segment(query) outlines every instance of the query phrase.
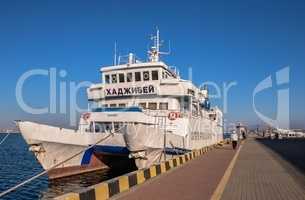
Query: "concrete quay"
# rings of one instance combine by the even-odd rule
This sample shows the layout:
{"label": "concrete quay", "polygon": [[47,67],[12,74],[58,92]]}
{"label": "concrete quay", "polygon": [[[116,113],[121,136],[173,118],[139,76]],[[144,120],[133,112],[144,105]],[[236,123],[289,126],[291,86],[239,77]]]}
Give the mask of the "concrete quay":
{"label": "concrete quay", "polygon": [[[276,200],[280,199],[291,200],[305,199],[305,170],[304,166],[305,162],[305,140],[272,140],[257,138],[249,138],[240,144],[238,150],[233,150],[231,145],[218,146],[202,153],[193,152],[187,156],[165,163],[159,167],[153,167],[143,174],[144,180],[139,183],[135,184],[131,187],[124,187],[125,189],[114,195],[103,195],[112,191],[111,187],[105,189],[103,194],[98,186],[92,186],[90,191],[86,193],[75,193],[68,195],[58,199],[106,199],[110,197],[112,199],[124,200],[145,199],[149,200],[160,199],[177,199],[186,200],[190,199],[235,200],[243,199],[250,200],[255,199],[259,200],[264,199]],[[129,180],[129,185],[135,181],[129,177],[125,177],[125,181]],[[145,179],[145,173],[150,174],[149,179]],[[118,186],[122,185],[119,178]],[[161,173],[156,173],[158,168]],[[138,171],[135,180],[139,173]]]}
{"label": "concrete quay", "polygon": [[[263,139],[249,138],[242,144],[235,161],[231,161],[235,153],[229,145],[212,151],[168,173],[154,179],[128,192],[122,194],[116,198],[121,200],[138,199],[203,199],[242,200],[255,200],[268,199],[272,200],[289,199],[294,200],[305,199],[305,179],[304,172],[298,167],[305,163],[305,141],[284,141],[280,141]],[[225,175],[229,176],[224,183]],[[229,169],[230,161],[233,168]],[[293,159],[297,164],[291,164]]]}

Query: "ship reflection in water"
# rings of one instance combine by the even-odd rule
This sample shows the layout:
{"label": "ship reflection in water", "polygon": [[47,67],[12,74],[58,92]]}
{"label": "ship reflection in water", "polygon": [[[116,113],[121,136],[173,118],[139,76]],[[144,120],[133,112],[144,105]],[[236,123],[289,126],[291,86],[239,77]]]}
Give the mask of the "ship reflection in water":
{"label": "ship reflection in water", "polygon": [[[40,199],[51,199],[59,195],[93,185],[105,180],[127,173],[129,170],[123,171],[100,170],[95,172],[75,176],[52,180],[48,180],[47,176],[43,176],[36,179],[17,190],[3,197],[2,200],[8,200],[23,199],[27,200]],[[27,145],[20,134],[10,134],[4,142],[4,143],[0,145],[0,192],[1,192],[43,171],[40,165],[36,160],[33,154],[29,151]],[[5,134],[0,134],[0,140],[7,135]]]}

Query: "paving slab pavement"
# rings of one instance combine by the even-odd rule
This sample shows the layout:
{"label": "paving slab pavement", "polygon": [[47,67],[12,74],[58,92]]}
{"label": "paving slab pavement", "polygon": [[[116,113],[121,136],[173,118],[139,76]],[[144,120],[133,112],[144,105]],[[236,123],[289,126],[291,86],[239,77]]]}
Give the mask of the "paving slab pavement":
{"label": "paving slab pavement", "polygon": [[[298,174],[296,179],[296,168],[293,166],[286,167],[290,164],[270,148],[258,140],[256,139],[248,139],[243,146],[231,174],[221,198],[223,200],[262,200],[266,199],[271,200],[305,200],[305,185],[298,180],[302,179],[305,180],[303,174]],[[284,146],[278,146],[277,149],[286,147],[283,142],[278,144]],[[304,151],[304,149],[299,149],[299,151]],[[274,146],[276,141],[272,142]],[[291,148],[295,148],[292,145]],[[293,149],[291,150],[295,151],[297,150]]]}
{"label": "paving slab pavement", "polygon": [[226,145],[218,149],[214,149],[206,154],[195,159],[169,172],[152,179],[141,185],[137,186],[129,191],[114,197],[115,199],[126,200],[135,200],[139,199],[152,200],[161,199],[172,200],[182,199],[180,200],[210,199],[219,182],[233,157],[236,151],[234,151],[230,145]]}

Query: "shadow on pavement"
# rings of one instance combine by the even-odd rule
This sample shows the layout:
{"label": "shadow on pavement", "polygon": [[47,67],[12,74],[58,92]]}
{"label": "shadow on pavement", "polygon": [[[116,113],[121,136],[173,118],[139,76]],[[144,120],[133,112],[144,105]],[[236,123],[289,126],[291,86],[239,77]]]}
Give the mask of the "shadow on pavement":
{"label": "shadow on pavement", "polygon": [[296,168],[304,175],[305,175],[305,139],[291,139],[273,140],[262,138],[257,138],[256,140],[267,147],[272,150],[283,158]]}

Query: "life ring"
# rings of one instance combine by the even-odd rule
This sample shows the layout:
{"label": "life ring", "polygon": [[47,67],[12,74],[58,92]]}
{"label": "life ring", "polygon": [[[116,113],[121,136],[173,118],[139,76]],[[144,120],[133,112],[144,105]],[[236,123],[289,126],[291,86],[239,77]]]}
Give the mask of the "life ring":
{"label": "life ring", "polygon": [[168,118],[171,120],[174,120],[179,117],[180,117],[180,113],[176,112],[171,112],[168,114]]}
{"label": "life ring", "polygon": [[84,113],[82,117],[83,119],[87,121],[90,117],[90,113]]}
{"label": "life ring", "polygon": [[145,80],[149,80],[149,73],[147,72],[146,74],[144,71],[143,76],[144,81]]}

